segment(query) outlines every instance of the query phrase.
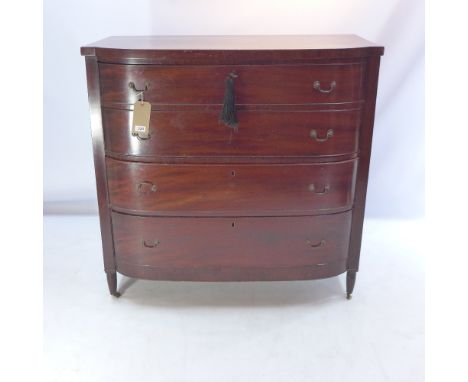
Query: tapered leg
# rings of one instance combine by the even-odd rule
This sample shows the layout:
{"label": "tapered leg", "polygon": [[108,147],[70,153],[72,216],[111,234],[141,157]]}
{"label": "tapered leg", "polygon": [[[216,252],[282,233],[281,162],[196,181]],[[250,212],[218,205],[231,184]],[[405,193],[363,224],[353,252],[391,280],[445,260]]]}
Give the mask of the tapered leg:
{"label": "tapered leg", "polygon": [[352,298],[352,294],[354,287],[356,279],[356,271],[351,271],[351,270],[347,272],[346,282],[346,286],[347,298],[348,300]]}
{"label": "tapered leg", "polygon": [[117,292],[117,277],[116,272],[106,272],[107,277],[107,281],[109,289],[110,294],[116,297],[120,297],[120,293]]}

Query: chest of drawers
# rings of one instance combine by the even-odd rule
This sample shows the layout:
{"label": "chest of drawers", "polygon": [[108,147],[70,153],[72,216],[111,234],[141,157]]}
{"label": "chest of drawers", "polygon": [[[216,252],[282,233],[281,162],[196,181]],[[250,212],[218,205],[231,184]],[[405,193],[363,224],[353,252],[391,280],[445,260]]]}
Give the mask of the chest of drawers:
{"label": "chest of drawers", "polygon": [[[110,293],[118,297],[116,272],[132,277],[157,280],[212,281],[302,280],[330,277],[347,272],[347,297],[351,296],[358,271],[380,58],[384,49],[358,37],[333,35],[329,36],[269,36],[111,37],[81,48],[81,53],[85,56],[104,264]],[[152,105],[148,135],[140,136],[132,131],[133,107],[143,98]]]}

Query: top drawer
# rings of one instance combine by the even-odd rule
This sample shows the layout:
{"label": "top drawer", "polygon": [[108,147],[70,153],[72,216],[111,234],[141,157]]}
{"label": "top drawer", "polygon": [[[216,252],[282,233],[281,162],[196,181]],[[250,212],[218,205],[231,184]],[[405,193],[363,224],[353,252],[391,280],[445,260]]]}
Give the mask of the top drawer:
{"label": "top drawer", "polygon": [[99,65],[101,88],[101,100],[103,105],[116,104],[133,104],[137,99],[137,93],[128,86],[132,81],[137,89],[143,89],[147,84],[148,88],[143,98],[153,104],[223,104],[225,80],[231,73],[235,73],[235,94],[237,104],[296,104],[352,102],[361,99],[362,67],[360,63],[342,64],[265,65],[192,66],[131,65],[101,64]]}

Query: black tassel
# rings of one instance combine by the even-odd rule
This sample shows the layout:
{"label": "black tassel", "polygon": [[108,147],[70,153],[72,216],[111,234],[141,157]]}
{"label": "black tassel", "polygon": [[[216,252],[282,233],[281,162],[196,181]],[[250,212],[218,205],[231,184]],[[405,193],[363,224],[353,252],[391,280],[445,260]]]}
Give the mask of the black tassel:
{"label": "black tassel", "polygon": [[238,123],[236,113],[235,97],[234,86],[234,78],[238,76],[231,72],[225,81],[225,88],[224,101],[222,111],[220,116],[220,120],[225,124],[236,131],[238,127]]}

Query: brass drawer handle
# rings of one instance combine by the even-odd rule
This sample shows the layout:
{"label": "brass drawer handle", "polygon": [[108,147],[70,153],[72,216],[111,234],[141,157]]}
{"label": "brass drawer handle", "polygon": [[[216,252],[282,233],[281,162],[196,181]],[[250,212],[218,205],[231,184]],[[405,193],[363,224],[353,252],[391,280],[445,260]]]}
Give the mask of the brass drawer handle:
{"label": "brass drawer handle", "polygon": [[148,248],[152,248],[157,247],[160,243],[160,241],[158,240],[143,240],[143,246]]}
{"label": "brass drawer handle", "polygon": [[325,142],[334,136],[334,133],[333,129],[331,129],[327,130],[326,137],[324,138],[319,138],[318,135],[317,130],[313,129],[310,132],[310,137],[316,141],[321,143],[324,142]]}
{"label": "brass drawer handle", "polygon": [[323,89],[322,90],[320,81],[314,81],[313,86],[314,89],[322,93],[328,94],[335,90],[336,86],[336,81],[332,81],[330,84],[330,85],[329,89]]}
{"label": "brass drawer handle", "polygon": [[325,240],[321,240],[317,243],[313,243],[309,240],[306,241],[308,245],[312,248],[315,248],[324,247],[326,243]]}
{"label": "brass drawer handle", "polygon": [[136,94],[137,98],[141,93],[140,101],[144,101],[144,92],[148,90],[149,88],[149,84],[147,83],[145,83],[145,85],[144,89],[137,89],[135,83],[130,81],[128,85],[130,89],[131,89],[138,94]]}
{"label": "brass drawer handle", "polygon": [[148,181],[144,181],[138,184],[138,192],[145,194],[147,194],[151,192],[156,192],[157,190],[157,186],[152,182]]}
{"label": "brass drawer handle", "polygon": [[330,187],[328,184],[324,185],[323,189],[320,191],[317,190],[315,184],[313,183],[309,185],[309,190],[317,195],[324,195],[329,192],[330,188]]}

